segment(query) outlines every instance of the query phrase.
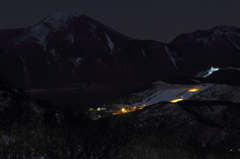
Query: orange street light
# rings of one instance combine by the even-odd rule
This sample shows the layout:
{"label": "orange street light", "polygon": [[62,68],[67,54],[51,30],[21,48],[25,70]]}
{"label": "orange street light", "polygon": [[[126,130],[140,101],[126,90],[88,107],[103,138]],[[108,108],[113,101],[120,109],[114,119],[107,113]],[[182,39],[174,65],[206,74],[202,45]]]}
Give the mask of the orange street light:
{"label": "orange street light", "polygon": [[181,99],[174,99],[169,101],[169,102],[174,103],[184,100],[185,99],[179,98]]}
{"label": "orange street light", "polygon": [[199,88],[192,88],[187,91],[188,92],[195,92],[199,90]]}

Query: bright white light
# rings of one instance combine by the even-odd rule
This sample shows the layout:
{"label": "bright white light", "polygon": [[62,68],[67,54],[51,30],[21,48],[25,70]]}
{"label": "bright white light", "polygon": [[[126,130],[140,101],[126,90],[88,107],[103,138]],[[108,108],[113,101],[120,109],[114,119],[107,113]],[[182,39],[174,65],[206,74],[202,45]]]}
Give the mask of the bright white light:
{"label": "bright white light", "polygon": [[208,74],[202,77],[207,77],[208,76],[214,72],[219,70],[219,68],[215,68],[211,67],[209,71],[208,69]]}

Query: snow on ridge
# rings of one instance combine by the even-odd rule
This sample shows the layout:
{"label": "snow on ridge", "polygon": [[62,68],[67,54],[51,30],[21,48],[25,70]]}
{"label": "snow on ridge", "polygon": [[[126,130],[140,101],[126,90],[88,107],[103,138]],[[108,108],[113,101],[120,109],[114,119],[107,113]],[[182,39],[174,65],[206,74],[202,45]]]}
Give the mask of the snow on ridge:
{"label": "snow on ridge", "polygon": [[38,39],[40,45],[42,45],[44,49],[45,52],[46,50],[46,46],[48,43],[46,38],[47,36],[51,31],[50,29],[46,27],[41,24],[37,25],[36,25],[30,28],[30,34],[28,34],[28,37],[36,37],[34,38]]}
{"label": "snow on ridge", "polygon": [[228,39],[240,50],[240,47],[233,41],[229,38]]}
{"label": "snow on ridge", "polygon": [[43,23],[47,23],[51,24],[53,28],[59,28],[59,27],[64,25],[65,26],[69,25],[66,22],[70,20],[74,17],[79,17],[83,15],[83,14],[77,11],[69,10],[66,11],[58,12],[51,15],[41,22]]}
{"label": "snow on ridge", "polygon": [[192,81],[197,83],[201,83],[201,81],[195,79],[191,79]]}
{"label": "snow on ridge", "polygon": [[87,23],[89,24],[91,28],[89,29],[96,38],[95,32],[95,28],[96,30],[97,26],[91,23]]}
{"label": "snow on ridge", "polygon": [[237,27],[232,26],[228,25],[221,25],[217,26],[207,30],[198,30],[194,32],[190,33],[182,34],[182,36],[188,36],[188,38],[196,42],[197,43],[209,44],[215,42],[222,40],[223,37],[230,40],[237,48],[238,46],[228,37],[239,36],[240,36],[239,32]]}
{"label": "snow on ridge", "polygon": [[93,31],[96,31],[94,30],[98,27],[96,25],[92,23],[88,23]]}
{"label": "snow on ridge", "polygon": [[219,34],[228,33],[233,31],[237,28],[236,27],[228,25],[221,25],[217,26],[211,29],[212,31],[213,29],[215,34]]}
{"label": "snow on ridge", "polygon": [[[29,28],[30,29],[30,33],[26,36],[20,38],[16,44],[18,44],[27,39],[30,37],[35,37],[38,41],[39,44],[43,46],[45,52],[46,50],[46,46],[48,43],[46,38],[49,34],[50,32],[54,32],[59,30],[60,27],[67,27],[68,25],[68,23],[67,22],[74,17],[78,17],[82,15],[82,14],[77,11],[73,11],[69,10],[71,11],[66,11],[55,13],[45,19],[40,23],[36,25]],[[72,43],[74,42],[73,35],[72,36],[71,34],[67,36],[68,38],[71,42]],[[46,27],[44,23],[52,24],[51,25],[51,30],[47,27]]]}
{"label": "snow on ridge", "polygon": [[146,57],[146,55],[144,51],[143,50],[142,48],[141,50],[142,52],[145,57]]}
{"label": "snow on ridge", "polygon": [[107,37],[108,45],[111,50],[111,54],[113,54],[114,44],[108,35],[105,33],[106,37]]}
{"label": "snow on ridge", "polygon": [[41,24],[39,24],[34,26],[33,26],[29,28],[29,32],[30,31],[28,34],[21,36],[17,38],[12,41],[15,44],[13,45],[17,45],[23,42],[32,37],[36,38],[37,39],[39,44],[43,46],[44,51],[46,51],[46,47],[47,43],[46,36],[51,32],[49,28],[46,27]]}
{"label": "snow on ridge", "polygon": [[204,78],[210,75],[214,72],[219,70],[219,68],[217,68],[211,67],[208,71],[208,73],[202,77],[204,77]]}
{"label": "snow on ridge", "polygon": [[103,65],[106,70],[107,68],[106,64],[102,61],[103,60],[99,58],[97,61],[98,61],[98,65]]}
{"label": "snow on ridge", "polygon": [[54,56],[56,56],[56,52],[55,54],[56,49],[54,48],[52,49],[51,49],[50,53]]}
{"label": "snow on ridge", "polygon": [[200,72],[195,76],[198,77],[206,77],[213,73],[213,72],[221,70],[235,70],[240,71],[240,68],[231,67],[221,68],[217,68],[211,67],[210,69],[205,71]]}
{"label": "snow on ridge", "polygon": [[74,41],[74,37],[73,34],[69,34],[68,33],[67,38],[71,43],[72,44],[73,44],[75,40]]}
{"label": "snow on ridge", "polygon": [[175,60],[172,55],[171,50],[170,52],[167,46],[165,46],[165,49],[168,54],[168,55],[172,61],[175,67],[178,69],[177,65],[176,64]]}
{"label": "snow on ridge", "polygon": [[236,70],[240,71],[240,68],[231,67],[227,67],[225,68],[220,68],[220,70]]}
{"label": "snow on ridge", "polygon": [[77,57],[79,58],[74,58],[76,59],[72,58],[72,61],[75,66],[76,67],[80,66],[82,63],[83,62],[86,60],[81,57]]}
{"label": "snow on ridge", "polygon": [[57,56],[54,60],[55,63],[58,59],[60,55],[57,55]]}
{"label": "snow on ridge", "polygon": [[20,55],[19,55],[22,61],[25,62],[27,61]]}

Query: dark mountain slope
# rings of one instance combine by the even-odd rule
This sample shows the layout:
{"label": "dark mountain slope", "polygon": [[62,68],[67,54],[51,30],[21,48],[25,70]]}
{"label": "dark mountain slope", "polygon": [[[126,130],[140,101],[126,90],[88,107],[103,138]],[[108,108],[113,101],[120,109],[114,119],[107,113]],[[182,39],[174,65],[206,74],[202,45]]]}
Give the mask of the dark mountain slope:
{"label": "dark mountain slope", "polygon": [[184,101],[173,104],[169,103],[163,102],[156,104],[144,109],[140,112],[136,112],[135,117],[137,119],[135,127],[144,131],[149,131],[152,133],[157,133],[166,135],[179,141],[191,144],[193,146],[209,148],[215,148],[224,149],[237,148],[240,146],[240,142],[238,138],[240,134],[239,119],[239,113],[240,105],[235,103],[220,101]]}
{"label": "dark mountain slope", "polygon": [[28,28],[18,29],[8,29],[0,31],[0,73],[9,83],[15,87],[24,87],[32,97],[49,99],[56,104],[70,103],[76,106],[92,103],[96,104],[137,88],[151,82],[168,77],[185,76],[194,76],[213,67],[219,67],[223,68],[230,67],[240,68],[239,57],[239,28],[228,26],[220,26],[204,31],[197,31],[192,33],[180,35],[169,44],[148,40],[138,40],[132,39],[77,11],[65,11],[51,15],[35,25]]}
{"label": "dark mountain slope", "polygon": [[185,73],[191,75],[191,73],[197,73],[201,71],[209,69],[211,67],[226,67],[230,66],[239,68],[240,50],[240,28],[235,27],[231,26],[217,26],[209,30],[200,30],[190,33],[180,35],[173,40],[170,44],[175,47],[179,57],[185,60],[179,62],[179,68]]}
{"label": "dark mountain slope", "polygon": [[[56,13],[48,17],[39,23],[29,28],[14,30],[1,30],[0,35],[0,46],[1,50],[0,67],[0,72],[13,86],[26,88],[33,92],[38,89],[38,95],[43,89],[47,91],[48,97],[52,94],[56,95],[60,90],[66,94],[70,93],[75,94],[79,93],[79,90],[85,90],[84,94],[95,93],[98,91],[110,92],[111,95],[116,95],[131,90],[162,77],[179,75],[179,71],[175,63],[176,54],[171,51],[166,52],[167,46],[168,45],[154,41],[145,41],[133,40],[94,20],[76,11],[67,11]],[[47,95],[44,91],[43,95]],[[95,94],[94,96],[100,97]]]}

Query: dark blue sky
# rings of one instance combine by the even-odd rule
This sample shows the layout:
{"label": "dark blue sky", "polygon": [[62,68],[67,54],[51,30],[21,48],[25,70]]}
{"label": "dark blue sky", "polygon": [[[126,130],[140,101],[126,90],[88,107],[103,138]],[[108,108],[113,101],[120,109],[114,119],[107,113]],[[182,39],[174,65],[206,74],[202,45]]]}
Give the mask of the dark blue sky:
{"label": "dark blue sky", "polygon": [[137,39],[148,39],[157,40],[163,42],[169,42],[175,38],[178,34],[190,32],[200,29],[209,29],[217,25],[232,25],[240,28],[240,0],[0,0],[0,29],[15,28],[32,26],[51,14],[55,12],[72,9],[77,10],[84,14],[89,16],[128,36]]}

